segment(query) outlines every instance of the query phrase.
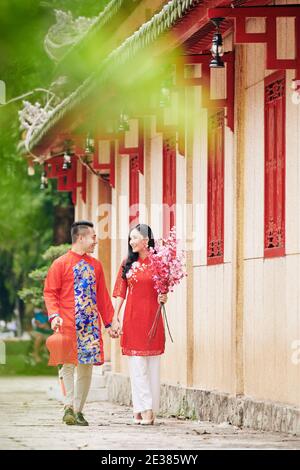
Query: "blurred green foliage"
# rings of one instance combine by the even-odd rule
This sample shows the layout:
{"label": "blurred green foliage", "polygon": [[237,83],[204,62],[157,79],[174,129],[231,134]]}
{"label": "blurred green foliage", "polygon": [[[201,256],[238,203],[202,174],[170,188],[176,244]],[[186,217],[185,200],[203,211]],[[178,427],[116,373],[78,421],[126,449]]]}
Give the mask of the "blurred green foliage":
{"label": "blurred green foliage", "polygon": [[[50,181],[49,190],[40,191],[40,171],[30,178],[27,174],[27,165],[25,159],[17,151],[20,135],[18,112],[21,106],[21,101],[0,107],[0,162],[1,166],[0,179],[0,319],[10,319],[17,300],[17,291],[26,284],[29,272],[42,266],[43,262],[40,256],[53,241],[54,206],[69,205],[69,194],[55,192],[52,188],[54,183]],[[6,83],[6,101],[39,87],[48,87],[53,75],[54,65],[44,51],[43,40],[49,28],[55,21],[53,8],[72,11],[75,17],[79,15],[96,16],[108,1],[92,0],[0,0],[0,79]],[[41,98],[41,94],[28,98],[33,102]]]}
{"label": "blurred green foliage", "polygon": [[70,249],[70,245],[66,244],[64,244],[57,246],[50,246],[42,256],[46,264],[40,268],[34,270],[28,274],[28,278],[32,280],[29,287],[23,287],[18,293],[19,297],[23,300],[24,303],[33,307],[44,309],[43,290],[44,282],[49,268],[51,264],[55,259],[64,254]]}
{"label": "blurred green foliage", "polygon": [[0,376],[13,376],[17,375],[24,376],[33,376],[42,375],[44,376],[57,375],[57,367],[48,367],[48,354],[45,346],[44,345],[40,354],[41,358],[41,362],[37,364],[32,355],[33,347],[33,342],[29,340],[27,341],[19,341],[11,340],[13,341],[5,340],[6,352],[6,364],[0,365]]}

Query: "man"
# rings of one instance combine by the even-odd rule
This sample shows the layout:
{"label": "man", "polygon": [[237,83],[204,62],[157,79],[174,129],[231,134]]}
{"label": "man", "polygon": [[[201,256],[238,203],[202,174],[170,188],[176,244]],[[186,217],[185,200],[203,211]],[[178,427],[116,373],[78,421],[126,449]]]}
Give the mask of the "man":
{"label": "man", "polygon": [[[103,341],[101,335],[101,318],[110,336],[117,337],[111,328],[111,324],[113,316],[113,307],[106,287],[102,264],[89,254],[93,252],[97,243],[93,223],[86,221],[73,222],[71,229],[72,246],[68,253],[55,260],[49,269],[44,288],[44,298],[51,327],[56,333],[49,338],[48,345],[50,352],[49,365],[56,366],[63,363],[62,374],[66,391],[64,415],[62,420],[69,425],[80,425],[87,426],[88,424],[82,412],[89,390],[91,382],[93,365],[100,365],[104,363]],[[77,379],[74,395],[74,372],[77,366]]]}

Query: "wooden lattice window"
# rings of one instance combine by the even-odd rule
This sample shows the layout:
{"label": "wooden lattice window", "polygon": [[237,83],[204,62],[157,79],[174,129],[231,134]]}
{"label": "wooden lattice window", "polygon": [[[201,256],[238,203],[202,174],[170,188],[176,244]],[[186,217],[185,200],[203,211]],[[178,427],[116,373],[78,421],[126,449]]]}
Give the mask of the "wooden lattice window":
{"label": "wooden lattice window", "polygon": [[285,252],[285,99],[286,95],[285,86],[285,71],[280,71],[268,76],[265,80],[265,142],[264,191],[264,257],[284,256]]}
{"label": "wooden lattice window", "polygon": [[175,218],[176,212],[175,208],[176,204],[176,138],[175,134],[171,134],[167,135],[164,135],[163,144],[163,236],[166,237],[169,235],[170,230],[175,224]]}
{"label": "wooden lattice window", "polygon": [[139,211],[138,207],[139,203],[139,157],[136,153],[136,155],[130,155],[129,166],[129,223],[130,227],[138,223],[139,215]]}
{"label": "wooden lattice window", "polygon": [[207,265],[223,263],[224,259],[224,111],[222,110],[210,115],[208,119],[208,165],[207,212]]}

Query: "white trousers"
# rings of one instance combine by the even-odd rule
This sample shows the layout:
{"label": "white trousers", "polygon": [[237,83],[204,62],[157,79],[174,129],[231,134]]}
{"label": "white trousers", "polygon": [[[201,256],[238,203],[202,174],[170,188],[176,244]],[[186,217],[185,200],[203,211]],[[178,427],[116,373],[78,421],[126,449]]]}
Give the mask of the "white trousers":
{"label": "white trousers", "polygon": [[77,378],[74,393],[74,380],[75,364],[64,364],[62,368],[62,375],[66,391],[65,402],[65,406],[72,406],[75,412],[81,412],[84,406],[90,387],[92,375],[93,365],[91,364],[78,364],[77,369]]}
{"label": "white trousers", "polygon": [[139,413],[148,410],[152,410],[157,413],[159,411],[160,393],[160,355],[154,356],[128,356],[129,371],[130,375],[133,407],[133,413]]}

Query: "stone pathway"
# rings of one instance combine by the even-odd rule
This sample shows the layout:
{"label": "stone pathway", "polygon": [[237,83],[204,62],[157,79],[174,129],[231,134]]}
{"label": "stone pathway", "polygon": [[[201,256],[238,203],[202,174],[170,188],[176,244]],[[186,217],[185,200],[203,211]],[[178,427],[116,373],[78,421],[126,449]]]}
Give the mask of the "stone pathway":
{"label": "stone pathway", "polygon": [[159,418],[154,426],[143,427],[131,424],[131,409],[108,402],[96,402],[86,404],[85,414],[90,423],[90,427],[67,426],[61,422],[63,408],[61,403],[47,398],[47,391],[51,385],[56,384],[56,379],[52,377],[14,377],[12,378],[0,378],[0,449],[62,449],[135,450],[165,449],[172,450],[229,449],[300,449],[300,439],[291,435],[244,430],[224,423],[219,425],[206,422],[183,420],[172,418]]}

